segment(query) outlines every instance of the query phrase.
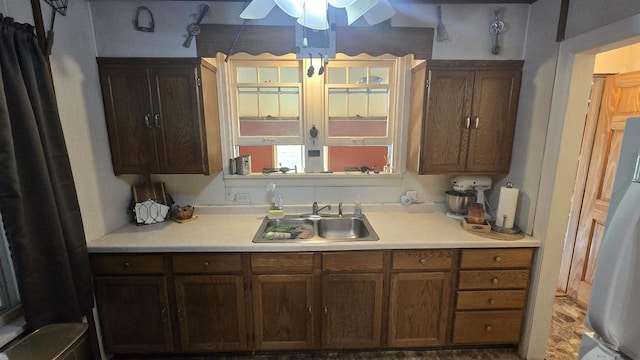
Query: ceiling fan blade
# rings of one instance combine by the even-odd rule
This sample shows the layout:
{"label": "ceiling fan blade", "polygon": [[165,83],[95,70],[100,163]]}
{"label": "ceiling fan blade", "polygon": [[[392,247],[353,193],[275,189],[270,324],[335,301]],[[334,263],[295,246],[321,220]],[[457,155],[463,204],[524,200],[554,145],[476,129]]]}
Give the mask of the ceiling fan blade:
{"label": "ceiling fan blade", "polygon": [[240,18],[253,20],[258,19],[263,19],[275,6],[274,0],[252,0],[246,8],[244,9],[240,15]]}
{"label": "ceiling fan blade", "polygon": [[363,15],[365,19],[370,25],[374,25],[382,22],[392,17],[396,12],[389,2],[389,0],[379,0],[378,3],[371,8]]}
{"label": "ceiling fan blade", "polygon": [[209,6],[205,4],[199,8],[199,11],[197,20],[195,24],[198,25],[200,25],[203,19],[209,12]]}
{"label": "ceiling fan blade", "polygon": [[288,15],[295,18],[300,18],[303,14],[303,4],[304,0],[274,0],[275,4],[283,11]]}
{"label": "ceiling fan blade", "polygon": [[310,0],[312,1],[306,1],[303,15],[297,19],[298,23],[303,26],[315,30],[327,30],[329,27],[327,17],[327,1]]}
{"label": "ceiling fan blade", "polygon": [[378,0],[356,0],[355,2],[345,8],[347,15],[348,25],[352,25],[353,23],[370,9],[378,3]]}
{"label": "ceiling fan blade", "polygon": [[357,0],[328,0],[329,5],[330,5],[336,8],[344,8],[354,3]]}

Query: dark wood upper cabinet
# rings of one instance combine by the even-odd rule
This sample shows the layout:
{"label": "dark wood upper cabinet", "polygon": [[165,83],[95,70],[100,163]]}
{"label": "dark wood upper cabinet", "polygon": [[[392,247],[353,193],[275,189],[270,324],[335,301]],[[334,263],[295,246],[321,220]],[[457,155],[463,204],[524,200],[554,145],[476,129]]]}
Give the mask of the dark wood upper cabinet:
{"label": "dark wood upper cabinet", "polygon": [[207,62],[195,59],[98,58],[104,103],[115,175],[158,173],[187,174],[191,173],[208,174],[220,171],[222,167],[217,100],[216,69]]}
{"label": "dark wood upper cabinet", "polygon": [[420,174],[466,173],[483,174],[505,174],[509,172],[523,61],[462,61],[432,60],[413,68],[411,89],[407,168]]}

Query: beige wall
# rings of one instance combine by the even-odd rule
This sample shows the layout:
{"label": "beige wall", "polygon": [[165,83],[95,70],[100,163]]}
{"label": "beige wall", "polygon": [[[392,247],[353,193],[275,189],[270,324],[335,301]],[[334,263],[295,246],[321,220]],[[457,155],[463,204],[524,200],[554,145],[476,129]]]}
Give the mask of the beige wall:
{"label": "beige wall", "polygon": [[598,73],[602,74],[607,73],[625,73],[640,70],[640,43],[628,46],[627,46],[601,53],[597,54],[596,57],[594,69],[594,73]]}

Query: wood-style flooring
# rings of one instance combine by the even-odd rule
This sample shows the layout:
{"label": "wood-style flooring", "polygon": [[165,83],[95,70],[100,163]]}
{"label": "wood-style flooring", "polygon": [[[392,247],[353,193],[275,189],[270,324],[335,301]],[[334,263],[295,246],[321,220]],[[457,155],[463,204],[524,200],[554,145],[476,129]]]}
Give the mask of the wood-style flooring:
{"label": "wood-style flooring", "polygon": [[[296,353],[276,353],[230,356],[160,357],[120,358],[128,360],[153,360],[157,359],[168,360],[359,360],[382,359],[415,360],[520,360],[515,348],[487,348],[483,349],[445,350],[413,351],[338,352]],[[565,297],[556,297],[549,341],[546,351],[546,360],[573,360],[577,359],[582,334],[588,330],[584,327],[585,310]]]}

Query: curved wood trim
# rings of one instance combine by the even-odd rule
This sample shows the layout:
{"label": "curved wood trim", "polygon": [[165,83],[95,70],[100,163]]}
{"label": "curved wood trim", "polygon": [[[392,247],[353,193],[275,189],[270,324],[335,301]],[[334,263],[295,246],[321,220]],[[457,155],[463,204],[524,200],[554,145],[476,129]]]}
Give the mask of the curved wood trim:
{"label": "curved wood trim", "polygon": [[[431,59],[432,53],[434,28],[387,27],[337,27],[336,34],[336,51],[349,55],[368,54],[374,56],[386,54],[401,56],[413,54],[416,59]],[[244,52],[254,55],[267,53],[275,55],[281,55],[295,53],[295,28],[291,26],[257,26],[245,26],[240,35],[233,52]],[[227,53],[236,36],[242,27],[241,25],[208,24],[201,26],[201,32],[197,39],[197,53],[199,57],[215,57],[218,52]]]}

